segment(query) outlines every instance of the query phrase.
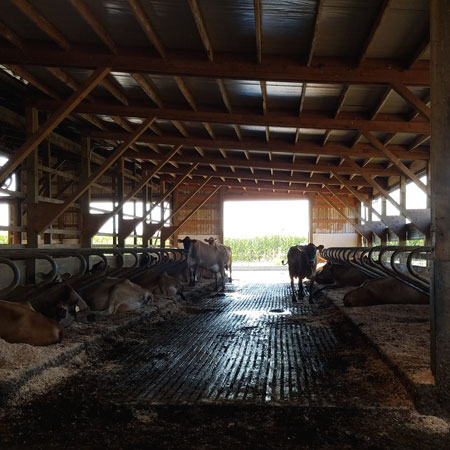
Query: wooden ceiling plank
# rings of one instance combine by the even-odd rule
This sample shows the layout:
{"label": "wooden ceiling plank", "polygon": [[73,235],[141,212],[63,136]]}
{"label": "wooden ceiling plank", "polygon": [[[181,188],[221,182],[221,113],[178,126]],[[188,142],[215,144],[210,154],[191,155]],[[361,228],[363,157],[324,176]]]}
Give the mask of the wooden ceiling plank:
{"label": "wooden ceiling plank", "polygon": [[395,84],[391,84],[392,88],[407,102],[418,112],[424,117],[428,120],[431,120],[431,111],[429,107],[423,102],[404,85],[397,83],[393,83]]}
{"label": "wooden ceiling plank", "polygon": [[365,41],[357,62],[357,66],[360,66],[366,58],[368,50],[375,36],[387,14],[389,11],[391,4],[391,0],[384,0],[381,4],[377,14],[377,16],[369,32]]}
{"label": "wooden ceiling plank", "polygon": [[320,22],[323,5],[323,0],[317,0],[317,7],[314,20],[313,31],[309,48],[308,52],[306,56],[306,60],[305,65],[310,66],[311,64],[315,48],[318,34],[318,30]]}
{"label": "wooden ceiling plank", "polygon": [[90,26],[93,30],[104,43],[108,47],[112,53],[117,54],[118,52],[117,47],[114,41],[110,35],[98,19],[89,8],[86,4],[84,0],[69,0],[74,7]]}
{"label": "wooden ceiling plank", "polygon": [[38,145],[46,139],[49,135],[74,109],[95,87],[110,71],[110,68],[99,68],[91,74],[83,85],[58,107],[50,116],[45,123],[40,126],[37,132],[28,137],[23,145],[17,149],[9,160],[2,168],[0,172],[0,183],[6,179],[25,159],[29,155],[36,149]]}
{"label": "wooden ceiling plank", "polygon": [[199,34],[202,41],[209,60],[212,62],[213,60],[213,51],[212,47],[206,28],[205,24],[198,5],[197,0],[189,0],[189,3],[194,19],[196,23]]}
{"label": "wooden ceiling plank", "polygon": [[38,26],[38,28],[44,32],[52,39],[63,49],[67,51],[71,49],[71,45],[64,35],[60,31],[44,18],[44,16],[37,11],[28,1],[24,0],[9,0],[18,8],[32,21]]}
{"label": "wooden ceiling plank", "polygon": [[262,59],[262,19],[261,0],[254,0],[254,9],[255,25],[256,47],[257,62],[261,65]]}
{"label": "wooden ceiling plank", "polygon": [[165,49],[161,41],[158,36],[154,30],[149,18],[140,4],[138,0],[128,0],[128,2],[135,15],[138,22],[150,41],[154,46],[162,58],[165,59],[166,55]]}

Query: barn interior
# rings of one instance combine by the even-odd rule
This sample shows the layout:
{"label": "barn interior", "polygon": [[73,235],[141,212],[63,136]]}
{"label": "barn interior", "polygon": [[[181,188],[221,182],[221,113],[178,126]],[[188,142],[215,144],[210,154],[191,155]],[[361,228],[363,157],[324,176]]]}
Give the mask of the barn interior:
{"label": "barn interior", "polygon": [[[82,296],[107,277],[135,281],[148,276],[154,281],[164,273],[175,276],[188,259],[180,241],[187,236],[200,241],[212,237],[224,243],[224,201],[305,199],[309,201],[309,242],[325,247],[320,256],[327,261],[355,267],[370,278],[390,277],[430,298],[430,304],[347,307],[342,300],[350,288],[324,290],[322,294],[292,302],[288,272],[234,275],[220,295],[214,289],[213,280],[206,278],[189,288],[185,279],[182,296],[160,298],[142,311],[95,317],[95,322],[75,323],[65,330],[63,342],[45,348],[0,341],[0,448],[48,448],[253,448],[448,448],[450,441],[449,403],[450,373],[450,221],[448,212],[450,152],[448,121],[450,113],[450,9],[437,0],[5,0],[0,2],[0,207],[0,298],[10,302],[30,301],[35,309],[45,308],[61,286],[76,290]],[[71,275],[55,286],[61,272]]]}

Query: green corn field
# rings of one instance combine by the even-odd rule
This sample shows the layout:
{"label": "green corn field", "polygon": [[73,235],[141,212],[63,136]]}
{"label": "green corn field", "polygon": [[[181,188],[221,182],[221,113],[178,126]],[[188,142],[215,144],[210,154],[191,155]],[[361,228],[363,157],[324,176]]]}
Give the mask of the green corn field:
{"label": "green corn field", "polygon": [[267,262],[280,265],[282,260],[286,260],[288,249],[293,245],[306,243],[307,237],[288,236],[276,235],[251,238],[226,238],[224,243],[232,248],[233,258],[233,262]]}

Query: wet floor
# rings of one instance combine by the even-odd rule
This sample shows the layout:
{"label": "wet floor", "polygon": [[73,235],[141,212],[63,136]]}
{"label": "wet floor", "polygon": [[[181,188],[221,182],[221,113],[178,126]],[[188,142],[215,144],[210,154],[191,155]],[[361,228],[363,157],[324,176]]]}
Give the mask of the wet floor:
{"label": "wet floor", "polygon": [[405,388],[353,326],[325,299],[292,304],[287,272],[241,272],[234,273],[234,281],[222,296],[208,295],[188,305],[186,314],[158,324],[144,322],[120,335],[107,336],[99,347],[88,350],[90,362],[71,378],[28,403],[0,411],[0,449],[119,448],[278,448],[381,448],[449,448],[448,423],[438,418],[418,415]]}

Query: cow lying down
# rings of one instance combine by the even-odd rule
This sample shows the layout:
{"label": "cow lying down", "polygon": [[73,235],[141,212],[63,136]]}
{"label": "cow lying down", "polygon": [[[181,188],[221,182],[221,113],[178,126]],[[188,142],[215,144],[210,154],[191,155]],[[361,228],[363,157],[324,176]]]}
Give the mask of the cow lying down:
{"label": "cow lying down", "polygon": [[83,296],[86,302],[92,310],[107,315],[137,310],[146,305],[153,300],[153,295],[146,289],[126,279],[107,277],[98,284],[84,291]]}
{"label": "cow lying down", "polygon": [[55,344],[61,342],[63,335],[63,329],[57,322],[47,318],[41,314],[35,311],[29,302],[11,302],[0,300],[0,338],[10,343],[23,343],[35,346],[45,346]]}
{"label": "cow lying down", "polygon": [[345,306],[352,307],[391,304],[411,304],[420,305],[429,304],[429,296],[423,294],[417,290],[391,277],[382,277],[384,278],[373,279],[365,281],[363,285],[358,288],[347,293],[344,297],[343,301]]}
{"label": "cow lying down", "polygon": [[325,284],[332,288],[338,288],[348,286],[359,286],[370,278],[352,266],[348,266],[343,264],[328,262],[322,268],[316,272],[315,281],[320,284]]}

